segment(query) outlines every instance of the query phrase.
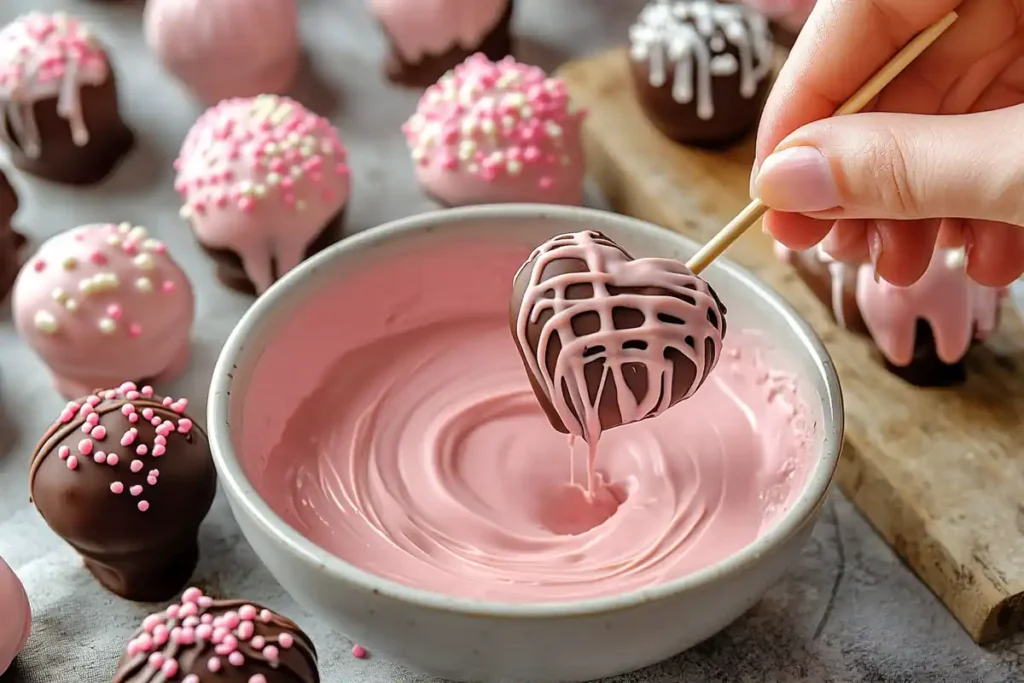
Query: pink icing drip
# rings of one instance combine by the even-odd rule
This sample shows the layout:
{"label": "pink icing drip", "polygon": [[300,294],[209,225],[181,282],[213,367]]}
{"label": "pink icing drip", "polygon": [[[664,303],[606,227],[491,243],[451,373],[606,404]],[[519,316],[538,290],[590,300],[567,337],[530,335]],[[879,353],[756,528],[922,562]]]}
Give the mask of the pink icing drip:
{"label": "pink icing drip", "polygon": [[394,45],[406,62],[416,64],[428,56],[441,54],[455,46],[468,50],[474,49],[480,45],[487,34],[496,26],[508,7],[509,0],[370,0],[370,6],[383,25]]}
{"label": "pink icing drip", "polygon": [[279,276],[301,263],[309,245],[347,201],[351,182],[346,149],[332,124],[289,98],[270,95],[224,101],[203,114],[188,133],[175,166],[178,172],[175,187],[184,200],[182,215],[190,221],[198,239],[209,247],[230,249],[240,255],[247,274],[261,293],[273,283],[274,270]]}
{"label": "pink icing drip", "polygon": [[[671,406],[673,363],[664,354],[670,348],[678,350],[694,363],[698,374],[685,399],[692,395],[705,379],[722,349],[721,317],[718,305],[706,283],[676,260],[648,258],[633,260],[619,248],[597,238],[597,233],[583,232],[556,236],[535,250],[528,261],[535,262],[517,319],[517,337],[530,369],[571,434],[582,436],[593,449],[603,432],[597,409],[603,392],[599,389],[594,402],[590,402],[583,371],[587,363],[606,359],[602,387],[607,382],[614,384],[623,425],[658,415]],[[645,364],[651,389],[639,402],[626,384],[622,368],[629,363]],[[612,322],[613,308],[628,307],[644,313],[643,326],[618,331]],[[586,262],[587,272],[572,272],[540,280],[546,265],[561,259],[574,259]],[[587,311],[599,314],[602,329],[595,334],[578,337],[573,331],[572,318]],[[535,355],[528,352],[527,327],[549,309],[555,313],[544,326]],[[697,301],[694,305],[670,295],[630,294],[609,294],[608,287],[657,287]],[[553,375],[549,373],[544,362],[551,337],[556,332],[562,345]],[[566,299],[566,289],[575,284],[590,284],[594,292],[591,299]],[[622,348],[625,342],[639,338],[647,343],[646,349]],[[705,340],[711,340],[716,353],[710,364],[705,357]],[[669,325],[658,320],[660,314],[686,321],[684,325]],[[605,351],[584,357],[585,350],[599,346]],[[566,402],[561,386],[567,386],[573,405]],[[717,326],[708,321],[709,309],[716,313]],[[694,340],[692,347],[683,340],[686,336]]]}
{"label": "pink icing drip", "polygon": [[984,339],[995,330],[999,306],[1004,290],[984,287],[975,283],[968,277],[961,252],[937,249],[927,270],[919,281],[908,287],[896,287],[883,280],[876,281],[873,269],[867,264],[858,269],[856,298],[864,321],[880,350],[895,366],[906,366],[913,358],[916,320],[921,319],[931,325],[938,358],[945,363],[956,363],[964,357],[975,338]]}
{"label": "pink icing drip", "polygon": [[584,170],[580,128],[586,114],[571,103],[563,80],[549,77],[539,68],[518,63],[510,57],[496,63],[476,53],[425,91],[413,116],[402,126],[420,181],[429,192],[453,205],[499,202],[529,202],[581,204]]}

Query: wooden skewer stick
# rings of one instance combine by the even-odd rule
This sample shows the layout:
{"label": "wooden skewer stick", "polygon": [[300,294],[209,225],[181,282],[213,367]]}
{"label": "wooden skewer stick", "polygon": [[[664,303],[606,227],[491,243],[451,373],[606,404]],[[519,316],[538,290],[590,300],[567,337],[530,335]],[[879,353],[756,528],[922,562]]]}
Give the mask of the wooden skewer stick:
{"label": "wooden skewer stick", "polygon": [[[858,112],[880,93],[887,85],[916,59],[950,27],[958,18],[957,12],[951,12],[942,19],[916,36],[836,111],[834,117]],[[686,264],[697,275],[714,261],[756,222],[768,209],[760,200],[755,199],[699,250]]]}

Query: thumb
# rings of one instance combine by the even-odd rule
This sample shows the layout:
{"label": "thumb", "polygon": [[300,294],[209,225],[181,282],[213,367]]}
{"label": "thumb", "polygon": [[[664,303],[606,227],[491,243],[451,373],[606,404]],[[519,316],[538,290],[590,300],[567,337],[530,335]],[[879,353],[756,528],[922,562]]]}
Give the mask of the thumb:
{"label": "thumb", "polygon": [[1020,199],[1020,188],[1024,186],[1024,105],[980,114],[931,116],[881,113],[864,113],[826,119],[806,125],[788,136],[760,166],[753,181],[754,192],[772,210],[808,214],[817,218],[866,218],[903,220],[929,218],[970,218],[1024,225],[1024,203]]}

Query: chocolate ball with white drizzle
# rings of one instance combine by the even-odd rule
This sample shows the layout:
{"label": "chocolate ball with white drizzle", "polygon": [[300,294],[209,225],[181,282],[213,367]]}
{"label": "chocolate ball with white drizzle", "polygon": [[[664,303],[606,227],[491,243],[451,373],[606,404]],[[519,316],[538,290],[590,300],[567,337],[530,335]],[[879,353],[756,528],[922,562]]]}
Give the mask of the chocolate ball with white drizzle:
{"label": "chocolate ball with white drizzle", "polygon": [[216,488],[216,476],[206,435],[187,415],[188,400],[157,396],[151,387],[138,387],[129,381],[116,389],[104,390],[68,403],[38,444],[32,456],[29,479],[31,499],[47,524],[82,556],[86,567],[107,590],[127,599],[146,602],[167,600],[187,584],[198,558],[197,532],[212,503]]}
{"label": "chocolate ball with white drizzle", "polygon": [[555,236],[535,249],[514,279],[510,315],[512,332],[538,400],[556,431],[581,436],[593,446],[602,431],[658,415],[695,392],[710,374],[721,354],[726,311],[712,287],[677,260],[660,258],[635,259],[600,232],[586,231]]}
{"label": "chocolate ball with white drizzle", "polygon": [[770,87],[774,55],[773,40],[767,19],[749,6],[706,0],[653,0],[644,7],[629,33],[631,70],[638,99],[649,120],[668,137],[680,143],[708,147],[726,146],[742,138],[755,128]]}
{"label": "chocolate ball with white drizzle", "polygon": [[0,30],[0,137],[7,145],[14,165],[26,172],[52,181],[78,185],[95,183],[107,176],[133,145],[134,136],[120,115],[115,76],[106,51],[92,32],[84,23],[63,13],[32,12],[17,19]]}

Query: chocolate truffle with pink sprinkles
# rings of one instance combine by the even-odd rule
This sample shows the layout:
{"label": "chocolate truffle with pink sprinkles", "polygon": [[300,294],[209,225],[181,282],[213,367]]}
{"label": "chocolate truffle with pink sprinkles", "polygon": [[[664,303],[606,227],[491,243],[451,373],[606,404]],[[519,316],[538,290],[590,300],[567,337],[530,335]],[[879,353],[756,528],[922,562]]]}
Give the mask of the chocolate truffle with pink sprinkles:
{"label": "chocolate truffle with pink sprinkles", "polygon": [[494,63],[481,53],[473,55],[425,91],[414,114],[403,127],[419,181],[425,192],[444,206],[455,206],[496,203],[534,203],[578,205],[584,201],[584,156],[580,132],[585,113],[573,106],[563,81],[547,76],[540,68],[522,64],[509,57]]}
{"label": "chocolate truffle with pink sprinkles", "polygon": [[162,611],[146,617],[129,642],[113,678],[113,683],[163,683],[169,681],[184,683],[320,683],[317,654],[310,638],[293,622],[256,603],[242,600],[214,600],[195,587],[186,590],[179,601]]}
{"label": "chocolate truffle with pink sprinkles", "polygon": [[49,527],[80,553],[88,570],[111,592],[131,600],[150,602],[170,599],[186,585],[198,560],[197,532],[213,501],[216,488],[216,475],[206,433],[187,416],[188,400],[157,396],[151,387],[138,387],[129,381],[114,389],[104,390],[68,403],[38,444],[32,456],[29,479],[31,499]]}
{"label": "chocolate truffle with pink sprinkles", "polygon": [[228,286],[244,292],[260,294],[300,262],[338,239],[351,188],[346,146],[329,122],[289,98],[263,94],[254,98],[227,99],[203,114],[188,133],[174,167],[178,170],[175,187],[185,201],[180,214],[188,221],[197,240],[217,264],[217,276]]}

